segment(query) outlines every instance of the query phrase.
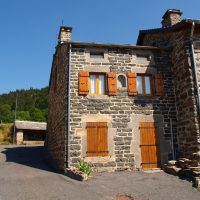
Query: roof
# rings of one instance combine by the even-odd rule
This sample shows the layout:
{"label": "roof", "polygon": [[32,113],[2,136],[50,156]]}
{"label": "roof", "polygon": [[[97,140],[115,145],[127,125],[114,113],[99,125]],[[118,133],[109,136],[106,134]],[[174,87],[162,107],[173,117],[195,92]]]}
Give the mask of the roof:
{"label": "roof", "polygon": [[176,24],[172,26],[163,28],[157,28],[153,29],[141,30],[140,29],[138,38],[137,42],[137,45],[142,45],[142,42],[146,33],[156,33],[167,32],[171,32],[176,31],[182,28],[186,25],[188,25],[194,22],[194,23],[199,25],[200,24],[200,20],[184,19],[183,20]]}
{"label": "roof", "polygon": [[150,46],[137,46],[129,44],[119,44],[103,43],[87,42],[71,41],[69,42],[65,42],[59,45],[63,45],[70,44],[73,46],[82,47],[86,46],[84,47],[91,47],[104,48],[102,47],[109,48],[118,48],[134,50],[169,50],[166,48]]}
{"label": "roof", "polygon": [[16,119],[15,124],[16,129],[25,130],[46,130],[47,128],[47,123],[45,122],[39,122],[25,121],[21,121],[17,120]]}

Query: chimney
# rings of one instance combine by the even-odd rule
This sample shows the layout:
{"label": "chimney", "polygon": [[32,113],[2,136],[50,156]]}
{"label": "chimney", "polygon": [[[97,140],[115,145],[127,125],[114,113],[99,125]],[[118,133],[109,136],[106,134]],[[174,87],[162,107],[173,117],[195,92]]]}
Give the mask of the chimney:
{"label": "chimney", "polygon": [[61,26],[60,29],[58,39],[59,43],[70,42],[71,41],[72,31],[72,27],[67,27]]}
{"label": "chimney", "polygon": [[170,27],[176,24],[181,21],[181,17],[182,13],[180,10],[174,9],[168,9],[165,13],[162,18],[163,18],[162,23],[161,21],[162,25],[163,28]]}

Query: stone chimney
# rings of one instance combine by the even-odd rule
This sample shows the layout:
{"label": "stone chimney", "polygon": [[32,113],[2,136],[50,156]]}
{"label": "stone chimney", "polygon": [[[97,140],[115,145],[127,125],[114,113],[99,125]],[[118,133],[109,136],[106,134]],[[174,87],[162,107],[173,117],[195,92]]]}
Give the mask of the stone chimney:
{"label": "stone chimney", "polygon": [[174,9],[168,9],[165,13],[162,18],[163,18],[162,23],[161,21],[162,25],[163,28],[170,27],[176,24],[181,21],[181,17],[182,13],[180,10]]}
{"label": "stone chimney", "polygon": [[70,42],[72,38],[71,39],[72,35],[72,27],[67,27],[61,26],[60,29],[58,39],[59,43]]}

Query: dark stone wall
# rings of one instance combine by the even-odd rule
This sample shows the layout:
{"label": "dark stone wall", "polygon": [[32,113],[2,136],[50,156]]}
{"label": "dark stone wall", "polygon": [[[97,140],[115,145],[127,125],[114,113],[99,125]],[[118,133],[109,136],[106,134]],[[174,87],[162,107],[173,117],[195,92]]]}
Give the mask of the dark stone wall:
{"label": "dark stone wall", "polygon": [[66,140],[66,135],[67,129],[66,125],[67,121],[67,76],[68,70],[67,72],[68,60],[68,49],[67,45],[58,45],[55,54],[53,58],[51,73],[49,88],[48,116],[47,133],[47,138],[45,144],[50,155],[55,162],[56,166],[61,170],[65,169],[67,155],[66,146],[67,141]]}
{"label": "dark stone wall", "polygon": [[173,50],[170,53],[171,61],[173,65],[172,68],[174,88],[175,88],[176,106],[177,112],[178,140],[179,156],[182,157],[182,156],[186,157],[191,158],[193,153],[195,153],[197,149],[197,144],[199,136],[199,121],[197,111],[197,103],[195,97],[196,93],[195,90],[194,73],[191,59],[190,36],[191,26],[178,31],[169,32],[165,32],[146,34],[143,41],[142,45],[152,45],[160,47],[169,47]]}

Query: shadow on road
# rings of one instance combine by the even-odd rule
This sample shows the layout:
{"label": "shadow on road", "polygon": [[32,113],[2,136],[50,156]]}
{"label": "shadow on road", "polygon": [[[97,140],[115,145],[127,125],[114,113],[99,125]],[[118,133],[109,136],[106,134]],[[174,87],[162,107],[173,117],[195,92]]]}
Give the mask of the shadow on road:
{"label": "shadow on road", "polygon": [[2,153],[6,155],[6,162],[13,162],[17,163],[31,167],[43,170],[53,172],[57,172],[49,165],[49,161],[47,157],[47,153],[44,146],[19,146],[15,147],[7,147]]}

